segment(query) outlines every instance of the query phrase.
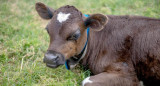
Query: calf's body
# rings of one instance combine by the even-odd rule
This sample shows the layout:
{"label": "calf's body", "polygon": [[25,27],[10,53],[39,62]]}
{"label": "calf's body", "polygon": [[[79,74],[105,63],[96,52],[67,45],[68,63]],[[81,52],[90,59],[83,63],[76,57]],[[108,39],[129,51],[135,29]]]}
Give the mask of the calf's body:
{"label": "calf's body", "polygon": [[[81,61],[80,63],[91,70],[94,75],[86,78],[82,83],[82,86],[137,86],[141,85],[139,81],[143,81],[145,86],[160,86],[160,20],[145,17],[133,16],[117,16],[98,14],[92,14],[87,17],[83,16],[81,12],[73,6],[69,6],[69,5],[58,8],[60,9],[54,10],[40,2],[36,4],[36,9],[39,15],[44,19],[51,19],[46,28],[48,32],[50,38],[50,42],[49,47],[44,57],[44,61],[48,67],[55,68],[60,65],[67,64],[67,68],[74,67],[77,62]],[[87,34],[87,28],[90,28],[89,34]]]}
{"label": "calf's body", "polygon": [[[91,85],[85,85],[88,86],[99,86],[95,84],[94,83],[95,82],[100,83],[104,83],[101,81],[103,81],[107,84],[103,85],[99,85],[101,86],[130,86],[134,85],[137,86],[140,79],[141,80],[142,80],[146,86],[155,86],[160,85],[160,20],[143,17],[133,16],[114,16],[108,15],[109,20],[108,21],[108,22],[102,30],[98,32],[90,31],[89,43],[88,44],[87,53],[82,62],[83,65],[88,67],[92,72],[92,73],[96,75],[92,77],[90,77],[91,82],[93,79],[93,82]],[[100,77],[98,80],[94,80],[96,76]],[[102,77],[105,77],[104,80]],[[120,83],[117,82],[119,81]]]}

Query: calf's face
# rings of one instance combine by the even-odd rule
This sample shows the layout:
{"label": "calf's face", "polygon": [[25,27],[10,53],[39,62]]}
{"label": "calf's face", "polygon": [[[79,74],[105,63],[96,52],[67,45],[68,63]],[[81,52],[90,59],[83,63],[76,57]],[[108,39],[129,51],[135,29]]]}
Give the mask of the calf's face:
{"label": "calf's face", "polygon": [[50,38],[50,42],[49,47],[44,57],[44,61],[48,67],[55,68],[59,66],[59,65],[63,65],[67,59],[69,59],[74,56],[79,54],[83,48],[87,39],[87,37],[86,28],[89,27],[93,30],[98,31],[100,31],[107,22],[107,17],[101,14],[94,14],[92,15],[88,18],[84,17],[81,12],[77,10],[74,6],[68,6],[70,5],[64,6],[56,10],[54,10],[40,2],[39,2],[37,3],[36,4],[36,10],[40,16],[44,19],[50,19],[50,21],[46,27],[46,29],[48,33]]}

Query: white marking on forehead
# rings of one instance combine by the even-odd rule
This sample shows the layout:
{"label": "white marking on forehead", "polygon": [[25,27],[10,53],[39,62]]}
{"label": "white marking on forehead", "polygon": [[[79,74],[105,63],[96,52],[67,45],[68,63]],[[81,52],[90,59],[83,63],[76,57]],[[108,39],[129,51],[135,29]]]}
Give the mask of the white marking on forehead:
{"label": "white marking on forehead", "polygon": [[64,20],[65,21],[69,18],[70,14],[71,13],[64,14],[66,13],[59,12],[57,18],[57,19],[61,24]]}
{"label": "white marking on forehead", "polygon": [[87,77],[87,78],[83,80],[82,85],[82,86],[86,86],[84,85],[88,83],[92,83],[94,82],[88,79],[91,77]]}

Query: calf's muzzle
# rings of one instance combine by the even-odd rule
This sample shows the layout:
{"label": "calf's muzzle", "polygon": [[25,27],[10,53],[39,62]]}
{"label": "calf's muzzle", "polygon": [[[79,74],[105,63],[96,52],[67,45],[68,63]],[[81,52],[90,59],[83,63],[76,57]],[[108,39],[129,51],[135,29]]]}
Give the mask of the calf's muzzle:
{"label": "calf's muzzle", "polygon": [[46,52],[44,57],[43,62],[46,63],[47,66],[53,68],[55,68],[59,66],[60,65],[66,64],[65,63],[65,59],[63,55],[57,52],[49,50],[49,51]]}

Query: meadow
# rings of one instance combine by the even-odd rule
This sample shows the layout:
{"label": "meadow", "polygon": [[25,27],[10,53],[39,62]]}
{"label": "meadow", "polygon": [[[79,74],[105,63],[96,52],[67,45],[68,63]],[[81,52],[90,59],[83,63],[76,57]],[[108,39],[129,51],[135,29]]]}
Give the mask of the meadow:
{"label": "meadow", "polygon": [[61,66],[56,69],[52,69],[47,67],[43,62],[43,57],[48,47],[49,41],[49,37],[46,30],[44,29],[47,24],[49,20],[44,20],[39,17],[35,10],[35,2],[42,2],[55,9],[57,9],[62,6],[67,5],[73,5],[77,8],[84,14],[100,13],[108,15],[134,15],[150,17],[156,18],[160,18],[160,0],[0,0],[0,86],[48,86],[46,85],[53,86],[80,86],[82,80],[91,75],[89,70],[85,71],[78,66],[72,70],[66,70],[64,66]]}

